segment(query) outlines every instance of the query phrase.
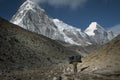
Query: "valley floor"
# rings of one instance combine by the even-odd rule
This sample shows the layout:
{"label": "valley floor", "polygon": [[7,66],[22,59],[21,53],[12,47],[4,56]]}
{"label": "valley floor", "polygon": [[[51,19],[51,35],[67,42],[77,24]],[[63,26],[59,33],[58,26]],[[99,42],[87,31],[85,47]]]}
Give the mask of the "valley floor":
{"label": "valley floor", "polygon": [[0,80],[120,80],[120,72],[116,72],[116,73],[114,72],[110,74],[111,73],[101,74],[94,73],[92,74],[79,72],[75,74],[74,74],[72,65],[60,65],[60,66],[44,67],[36,69],[29,70],[19,71],[10,72],[2,73],[0,75]]}

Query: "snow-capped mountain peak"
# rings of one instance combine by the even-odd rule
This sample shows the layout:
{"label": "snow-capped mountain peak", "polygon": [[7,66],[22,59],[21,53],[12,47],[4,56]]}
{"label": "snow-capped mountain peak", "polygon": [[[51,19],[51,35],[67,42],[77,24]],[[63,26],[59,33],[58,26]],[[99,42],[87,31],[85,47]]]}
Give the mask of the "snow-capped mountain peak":
{"label": "snow-capped mountain peak", "polygon": [[38,4],[30,0],[26,0],[21,6],[20,8],[28,10],[34,10],[36,8],[41,9],[39,10],[45,11],[45,10],[41,8]]}
{"label": "snow-capped mountain peak", "polygon": [[36,3],[33,2],[29,0],[25,0],[27,1],[25,2],[24,3],[20,8],[23,8],[24,6],[24,9],[29,10],[30,9],[34,9],[32,8],[36,6]]}
{"label": "snow-capped mountain peak", "polygon": [[12,18],[10,22],[11,22],[20,26],[23,28],[33,32],[37,32],[39,34],[44,34],[42,35],[46,36],[50,38],[53,38],[54,34],[55,36],[54,32],[56,31],[56,27],[53,22],[47,15],[45,12],[45,10],[40,7],[37,3],[30,1],[32,0],[28,0],[24,2],[20,7],[17,12]]}
{"label": "snow-capped mountain peak", "polygon": [[[17,12],[12,18],[10,22],[11,22],[18,25],[19,24],[21,24],[22,21],[27,12],[31,10],[31,11],[36,12],[38,11],[36,10],[39,10],[43,12],[45,12],[45,10],[41,8],[38,4],[30,0],[26,0],[20,7]],[[24,25],[21,25],[24,29],[25,27],[22,26]]]}
{"label": "snow-capped mountain peak", "polygon": [[109,32],[105,31],[105,29],[96,22],[92,22],[89,26],[84,32],[93,39],[93,43],[94,42],[97,44],[103,44],[109,41],[114,38],[113,34],[111,33],[107,33]]}
{"label": "snow-capped mountain peak", "polygon": [[89,35],[90,36],[94,36],[95,34],[95,30],[98,30],[104,32],[102,31],[106,31],[96,22],[92,22],[89,26],[85,31],[85,33]]}

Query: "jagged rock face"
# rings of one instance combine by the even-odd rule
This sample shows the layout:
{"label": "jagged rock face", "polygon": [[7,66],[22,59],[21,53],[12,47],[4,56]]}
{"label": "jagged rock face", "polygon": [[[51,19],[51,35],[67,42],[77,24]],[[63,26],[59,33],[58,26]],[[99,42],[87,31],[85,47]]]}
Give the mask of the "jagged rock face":
{"label": "jagged rock face", "polygon": [[104,44],[108,42],[115,37],[114,36],[112,33],[113,32],[108,32],[103,29],[97,22],[92,22],[89,26],[85,31],[86,34],[90,36],[93,40],[93,42],[95,42],[97,44]]}

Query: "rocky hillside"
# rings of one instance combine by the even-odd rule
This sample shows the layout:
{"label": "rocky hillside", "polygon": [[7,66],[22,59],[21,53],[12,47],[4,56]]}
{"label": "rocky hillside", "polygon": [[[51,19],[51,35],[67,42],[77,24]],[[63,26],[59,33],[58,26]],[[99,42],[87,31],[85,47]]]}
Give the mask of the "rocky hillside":
{"label": "rocky hillside", "polygon": [[[39,35],[35,33],[30,32],[21,28],[16,25],[12,24],[5,20],[1,18],[0,19],[0,77],[7,78],[7,77],[1,75],[7,74],[6,73],[8,74],[12,72],[18,73],[20,73],[16,71],[18,71],[22,72],[27,71],[27,72],[32,74],[32,73],[28,71],[30,71],[34,69],[43,68],[47,67],[48,68],[52,69],[55,68],[51,66],[56,66],[64,64],[68,64],[68,57],[73,56],[71,55],[76,55],[76,53],[69,50],[65,47],[64,47],[57,42],[46,37],[41,35]],[[5,79],[0,79],[1,80],[7,80]],[[44,70],[43,74],[45,72]],[[12,80],[14,79],[9,79]]]}
{"label": "rocky hillside", "polygon": [[83,63],[78,65],[79,72],[79,76],[84,79],[86,75],[87,76],[85,80],[120,80],[120,35],[118,36],[109,43],[105,45],[94,53],[87,57],[88,58],[83,59]]}

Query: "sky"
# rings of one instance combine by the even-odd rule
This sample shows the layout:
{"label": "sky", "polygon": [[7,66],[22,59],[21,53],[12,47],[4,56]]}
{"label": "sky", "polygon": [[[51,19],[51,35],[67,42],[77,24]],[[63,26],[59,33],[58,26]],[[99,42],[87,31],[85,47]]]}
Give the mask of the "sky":
{"label": "sky", "polygon": [[[57,18],[61,20],[66,23],[75,27],[81,28],[83,30],[88,27],[91,22],[96,22],[106,29],[109,30],[113,30],[117,33],[120,32],[120,0],[32,0],[34,1],[40,5],[46,12],[49,16],[49,17],[53,18]],[[26,0],[0,0],[0,16],[8,20],[10,20],[12,17],[17,11],[20,6]]]}

